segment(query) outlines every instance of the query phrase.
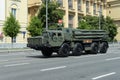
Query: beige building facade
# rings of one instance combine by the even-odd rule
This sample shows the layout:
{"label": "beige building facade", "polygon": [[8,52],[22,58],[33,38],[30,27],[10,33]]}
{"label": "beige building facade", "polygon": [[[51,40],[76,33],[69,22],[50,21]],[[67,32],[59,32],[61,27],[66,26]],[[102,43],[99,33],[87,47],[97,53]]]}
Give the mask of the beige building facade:
{"label": "beige building facade", "polygon": [[[26,43],[27,41],[27,32],[26,27],[27,27],[32,16],[33,16],[37,15],[39,8],[42,3],[42,0],[1,0],[1,3],[2,7],[0,7],[0,14],[1,12],[0,19],[0,36],[2,33],[3,37],[0,37],[0,43],[10,43],[11,41],[10,37],[8,37],[4,36],[2,28],[3,28],[4,21],[9,17],[9,13],[12,13],[19,22],[21,27],[20,32],[16,38],[15,37],[15,42],[18,43]],[[62,9],[65,13],[65,15],[63,19],[64,25],[66,27],[70,27],[74,28],[78,27],[78,23],[82,16],[90,15],[93,16],[99,16],[99,12],[101,12],[106,18],[106,6],[107,0],[54,0],[56,1],[60,4],[60,8],[58,9]]]}
{"label": "beige building facade", "polygon": [[[105,0],[54,0],[56,1],[60,4],[60,8],[58,9],[63,9],[61,10],[65,11],[65,15],[63,19],[64,25],[66,27],[70,27],[74,28],[78,27],[78,21],[82,18],[80,17],[88,15],[95,16],[99,16],[99,10],[106,18],[106,5],[107,1]],[[38,0],[28,0],[28,16],[29,14],[28,20],[30,20],[31,16],[33,16],[37,14],[39,7],[42,3],[42,1]]]}
{"label": "beige building facade", "polygon": [[0,13],[2,13],[2,18],[0,15],[0,33],[2,33],[3,37],[4,38],[0,38],[0,43],[11,43],[11,38],[9,37],[4,36],[2,28],[5,26],[3,26],[5,19],[6,21],[7,17],[9,17],[9,14],[12,13],[16,19],[17,20],[19,21],[21,28],[20,27],[20,32],[16,38],[14,38],[14,42],[17,43],[23,43],[27,42],[27,33],[26,29],[28,22],[28,11],[27,4],[27,0],[1,0],[1,3],[0,3],[2,6],[2,8],[3,10],[0,9]]}
{"label": "beige building facade", "polygon": [[40,0],[28,0],[28,22],[30,22],[31,17],[36,16],[38,12],[39,8],[42,3],[42,1]]}
{"label": "beige building facade", "polygon": [[115,23],[118,27],[118,33],[116,37],[116,40],[119,41],[120,41],[120,0],[108,0],[107,5],[107,15],[111,17],[114,21]]}
{"label": "beige building facade", "polygon": [[90,15],[93,16],[99,16],[99,9],[101,11],[102,15],[106,16],[106,1],[104,0],[57,0],[59,4],[60,3],[61,4],[61,8],[65,11],[64,21],[65,25],[65,27],[73,27],[71,28],[75,27],[74,28],[78,27],[78,23],[82,16]]}

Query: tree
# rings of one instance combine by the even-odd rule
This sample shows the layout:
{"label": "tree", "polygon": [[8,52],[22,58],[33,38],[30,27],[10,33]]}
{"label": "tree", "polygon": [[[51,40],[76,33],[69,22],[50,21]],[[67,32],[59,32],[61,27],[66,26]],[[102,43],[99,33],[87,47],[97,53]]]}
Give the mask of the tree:
{"label": "tree", "polygon": [[[53,1],[48,1],[48,20],[49,28],[57,25],[58,21],[58,20],[63,19],[64,14],[65,14],[63,10],[59,9],[58,10],[59,4],[57,2]],[[43,3],[40,9],[39,8],[38,18],[42,20],[43,24],[44,29],[46,25],[46,6],[44,5],[46,5],[44,1]]]}
{"label": "tree", "polygon": [[99,22],[98,19],[99,21],[98,17],[94,16],[85,16],[84,18],[85,20],[88,24],[89,25],[91,26],[91,29],[98,29],[99,24],[97,23]]}
{"label": "tree", "polygon": [[16,19],[11,13],[10,16],[11,17],[8,17],[4,24],[3,31],[6,37],[7,36],[11,37],[11,41],[13,44],[13,41],[14,43],[13,38],[15,38],[19,32],[20,28],[20,24],[19,23]]}
{"label": "tree", "polygon": [[[117,27],[114,23],[112,19],[109,17],[104,18],[104,16],[101,16],[100,20],[101,28],[102,30],[106,30],[109,36],[109,40],[108,38],[109,41],[113,41],[115,36],[116,36],[117,32]],[[91,16],[86,16],[82,18],[84,19],[79,22],[79,26],[78,29],[89,29],[87,30],[94,29],[99,29],[99,17]],[[83,20],[84,20],[84,21],[83,22]]]}
{"label": "tree", "polygon": [[92,16],[84,16],[82,20],[79,21],[78,29],[88,29],[89,30],[94,29],[98,29],[98,25],[99,27],[98,22],[98,17]]}
{"label": "tree", "polygon": [[115,36],[117,35],[117,27],[114,23],[114,22],[111,18],[107,16],[106,18],[106,22],[104,27],[102,28],[107,31],[109,36],[109,41],[113,41]]}
{"label": "tree", "polygon": [[88,29],[88,30],[92,29],[92,26],[88,24],[89,23],[84,20],[82,20],[79,22],[79,26],[78,29]]}
{"label": "tree", "polygon": [[42,25],[43,27],[43,24],[41,20],[39,19],[37,18],[39,17],[33,17],[30,22],[28,27],[27,28],[28,31],[31,36],[40,36],[43,30]]}

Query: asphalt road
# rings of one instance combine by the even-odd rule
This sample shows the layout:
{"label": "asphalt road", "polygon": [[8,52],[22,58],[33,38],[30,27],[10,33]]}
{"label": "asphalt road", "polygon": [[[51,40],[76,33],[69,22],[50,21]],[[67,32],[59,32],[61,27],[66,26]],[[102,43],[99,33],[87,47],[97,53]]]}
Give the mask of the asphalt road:
{"label": "asphalt road", "polygon": [[39,51],[32,51],[18,52],[0,53],[0,80],[120,80],[120,46],[118,45],[113,45],[115,46],[111,46],[106,54],[99,54],[95,55],[93,54],[78,56],[70,56],[66,58],[63,58],[58,56],[54,54],[51,58],[44,58]]}

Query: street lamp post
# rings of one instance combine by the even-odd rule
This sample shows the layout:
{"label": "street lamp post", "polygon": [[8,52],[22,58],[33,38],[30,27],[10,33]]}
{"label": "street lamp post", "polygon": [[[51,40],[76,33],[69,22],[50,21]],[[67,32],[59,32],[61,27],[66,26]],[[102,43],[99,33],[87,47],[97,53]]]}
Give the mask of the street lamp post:
{"label": "street lamp post", "polygon": [[99,11],[99,31],[101,28],[101,10],[99,9],[98,13]]}
{"label": "street lamp post", "polygon": [[46,0],[46,30],[48,30],[48,0]]}

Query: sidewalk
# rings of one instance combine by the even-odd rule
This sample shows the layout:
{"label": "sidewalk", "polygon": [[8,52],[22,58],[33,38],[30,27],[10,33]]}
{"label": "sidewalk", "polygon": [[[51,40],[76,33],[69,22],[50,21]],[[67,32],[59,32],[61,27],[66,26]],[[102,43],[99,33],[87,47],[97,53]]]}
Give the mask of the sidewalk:
{"label": "sidewalk", "polygon": [[[5,53],[9,52],[7,53],[12,52],[19,52],[30,51],[34,51],[34,49],[31,49],[27,47],[17,47],[15,48],[0,48],[0,53]],[[120,43],[109,43],[109,48],[120,48]]]}
{"label": "sidewalk", "polygon": [[12,43],[14,44],[8,43],[0,43],[0,53],[4,53],[9,52],[7,53],[12,52],[18,52],[29,51],[33,51],[33,49],[31,49],[25,46],[28,44],[24,43]]}
{"label": "sidewalk", "polygon": [[0,48],[0,53],[4,53],[9,52],[7,53],[12,52],[21,52],[28,51],[32,51],[34,50],[29,48],[25,47],[27,48]]}

